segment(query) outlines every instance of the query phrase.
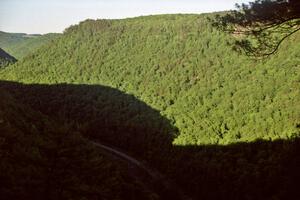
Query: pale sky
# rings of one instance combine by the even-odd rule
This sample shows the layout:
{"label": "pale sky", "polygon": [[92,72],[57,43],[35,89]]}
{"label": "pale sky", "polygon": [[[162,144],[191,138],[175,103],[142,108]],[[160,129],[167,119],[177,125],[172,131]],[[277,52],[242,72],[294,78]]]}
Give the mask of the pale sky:
{"label": "pale sky", "polygon": [[88,18],[91,19],[110,19],[134,17],[144,15],[175,13],[201,13],[234,9],[235,3],[245,3],[249,1],[241,0],[0,0],[0,30],[8,32],[37,33],[62,32],[66,28],[73,24],[75,24]]}

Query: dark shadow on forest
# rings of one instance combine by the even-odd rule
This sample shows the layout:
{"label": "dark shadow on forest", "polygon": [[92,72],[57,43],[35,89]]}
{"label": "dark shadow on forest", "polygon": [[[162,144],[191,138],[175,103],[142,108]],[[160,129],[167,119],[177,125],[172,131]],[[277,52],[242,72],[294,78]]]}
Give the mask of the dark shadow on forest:
{"label": "dark shadow on forest", "polygon": [[35,84],[27,85],[14,82],[0,81],[0,88],[4,88],[19,101],[35,110],[37,110],[62,123],[71,123],[73,129],[80,132],[88,138],[120,148],[138,158],[144,160],[181,186],[186,192],[197,199],[292,199],[300,196],[298,187],[300,183],[300,138],[288,140],[266,141],[260,140],[254,142],[233,144],[225,146],[215,145],[191,146],[173,146],[172,141],[179,133],[169,120],[161,116],[159,112],[133,96],[109,87],[98,85],[77,85],[63,84],[51,85]]}

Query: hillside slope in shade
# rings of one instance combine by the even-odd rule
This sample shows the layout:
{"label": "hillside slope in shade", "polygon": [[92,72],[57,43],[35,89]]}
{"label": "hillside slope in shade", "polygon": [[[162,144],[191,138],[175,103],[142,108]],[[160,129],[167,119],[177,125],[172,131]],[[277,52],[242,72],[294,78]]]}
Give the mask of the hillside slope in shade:
{"label": "hillside slope in shade", "polygon": [[[169,178],[175,180],[188,195],[195,196],[195,199],[288,199],[299,194],[298,186],[300,178],[299,167],[300,160],[299,149],[300,138],[292,138],[288,140],[281,140],[269,141],[259,140],[249,143],[239,143],[228,145],[202,145],[176,146],[172,145],[172,141],[175,136],[176,130],[171,126],[169,121],[162,117],[157,110],[152,109],[144,103],[136,99],[131,95],[125,94],[115,89],[98,85],[66,84],[22,84],[14,82],[1,81],[0,86],[11,93],[18,102],[29,106],[61,124],[70,124],[70,136],[78,132],[90,140],[103,142],[120,149],[149,164],[152,168],[157,169]],[[88,176],[96,172],[87,167],[85,172]],[[62,141],[68,144],[70,137],[62,137]],[[34,124],[34,119],[25,121],[26,125]],[[134,194],[140,194],[142,188],[136,188]],[[101,176],[108,171],[96,171]],[[79,152],[78,157],[83,156],[83,152]],[[162,183],[158,180],[155,187]],[[18,111],[12,112],[18,117]],[[110,184],[107,188],[114,188]],[[107,175],[112,176],[109,171]],[[54,126],[56,131],[58,126]]]}
{"label": "hillside slope in shade", "polygon": [[0,68],[3,67],[8,66],[6,65],[11,64],[17,61],[14,57],[10,55],[2,49],[0,47]]}
{"label": "hillside slope in shade", "polygon": [[14,199],[79,199],[109,199],[120,200],[126,197],[140,199],[159,199],[156,194],[150,192],[140,183],[128,174],[127,166],[118,162],[102,153],[99,149],[90,144],[77,132],[72,131],[69,125],[65,124],[63,125],[53,121],[38,111],[36,111],[14,99],[3,87],[1,83],[0,88],[0,158],[0,189],[1,199],[5,200]]}

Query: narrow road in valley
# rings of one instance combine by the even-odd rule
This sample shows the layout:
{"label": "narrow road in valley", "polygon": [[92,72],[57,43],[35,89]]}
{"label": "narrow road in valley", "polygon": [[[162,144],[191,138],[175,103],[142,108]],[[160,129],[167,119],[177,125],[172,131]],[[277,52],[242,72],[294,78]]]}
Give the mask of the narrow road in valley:
{"label": "narrow road in valley", "polygon": [[91,142],[93,145],[104,150],[106,154],[115,158],[126,162],[130,169],[130,174],[134,176],[141,181],[146,185],[153,191],[159,195],[161,199],[184,200],[191,200],[191,198],[190,198],[185,195],[181,191],[177,186],[166,179],[163,175],[147,166],[143,163],[121,151],[103,144],[95,142]]}

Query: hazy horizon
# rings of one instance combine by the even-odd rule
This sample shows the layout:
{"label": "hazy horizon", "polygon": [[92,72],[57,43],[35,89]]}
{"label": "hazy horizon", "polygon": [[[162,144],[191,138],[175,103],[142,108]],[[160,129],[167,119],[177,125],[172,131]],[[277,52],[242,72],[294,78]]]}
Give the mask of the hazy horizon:
{"label": "hazy horizon", "polygon": [[100,0],[88,0],[84,1],[76,0],[46,0],[42,1],[36,0],[1,0],[0,5],[0,30],[6,32],[25,33],[32,34],[61,33],[66,28],[70,26],[86,19],[121,19],[148,15],[167,14],[171,14],[180,13],[185,14],[190,13],[196,14],[234,9],[235,3],[249,2],[244,0],[222,0],[211,2],[203,0],[185,0],[184,2],[180,0],[173,0],[172,2],[164,0],[112,0],[108,1]]}

